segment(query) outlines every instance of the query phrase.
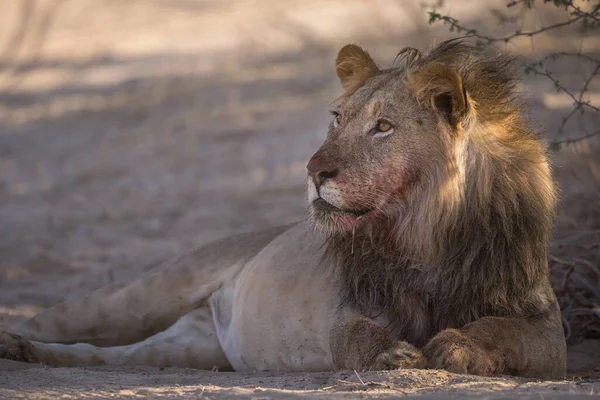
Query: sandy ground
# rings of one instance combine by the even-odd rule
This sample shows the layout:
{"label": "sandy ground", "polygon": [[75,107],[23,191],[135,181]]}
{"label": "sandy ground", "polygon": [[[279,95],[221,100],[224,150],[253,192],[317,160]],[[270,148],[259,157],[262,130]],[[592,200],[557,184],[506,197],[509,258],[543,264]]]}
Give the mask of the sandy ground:
{"label": "sandy ground", "polygon": [[[434,39],[448,37],[444,28],[430,28],[418,2],[347,0],[320,1],[114,0],[24,0],[0,5],[0,315],[0,327],[5,328],[53,304],[114,281],[129,280],[172,255],[219,237],[299,220],[305,217],[304,163],[323,140],[328,119],[328,104],[338,89],[332,65],[336,49],[351,40],[367,45],[380,63],[389,66],[398,50],[407,45],[424,48]],[[8,362],[0,362],[0,398],[147,397],[241,397],[245,398],[434,396],[482,395],[490,398],[524,396],[550,398],[600,393],[600,344],[590,339],[571,345],[569,357],[570,379],[563,382],[536,382],[510,378],[485,379],[431,371],[408,371],[377,373],[260,374],[256,375],[173,369],[92,368],[54,369]],[[599,262],[600,192],[590,147],[580,147],[577,152],[565,151],[556,158],[556,172],[562,186],[564,199],[553,249],[558,257],[581,255],[581,248],[562,245],[573,232],[593,232],[578,244],[597,253],[590,262]],[[528,79],[525,89],[535,118],[551,134],[571,103],[542,80]],[[453,1],[449,5],[454,14],[479,23],[492,3]],[[598,52],[592,40],[555,37],[534,49],[574,45],[588,52]],[[585,116],[578,121],[581,131],[599,122]],[[600,95],[597,81],[591,85],[593,96]],[[563,79],[576,79],[569,71]],[[511,49],[527,55],[519,46]]]}
{"label": "sandy ground", "polygon": [[451,374],[443,371],[430,371],[414,370],[387,372],[375,372],[356,374],[352,372],[323,373],[267,374],[214,373],[187,369],[167,369],[160,371],[153,368],[86,368],[74,369],[62,368],[56,369],[37,367],[3,372],[0,376],[0,396],[13,399],[23,398],[48,399],[63,398],[137,398],[141,397],[174,398],[194,398],[198,397],[219,398],[262,399],[270,398],[283,399],[300,397],[305,398],[388,398],[404,396],[426,399],[439,399],[454,398],[472,395],[493,399],[500,398],[529,398],[533,399],[586,398],[600,392],[599,380],[551,382],[539,382],[510,378],[483,378]]}

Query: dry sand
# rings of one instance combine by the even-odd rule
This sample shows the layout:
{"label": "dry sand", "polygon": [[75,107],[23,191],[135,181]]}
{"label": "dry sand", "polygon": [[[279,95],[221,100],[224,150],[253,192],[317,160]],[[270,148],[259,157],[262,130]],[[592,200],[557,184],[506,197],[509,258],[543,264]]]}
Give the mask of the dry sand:
{"label": "dry sand", "polygon": [[537,399],[570,398],[586,397],[600,392],[599,380],[550,382],[530,381],[512,378],[484,378],[452,374],[442,371],[411,370],[388,372],[375,372],[356,374],[352,372],[322,373],[297,373],[293,374],[271,373],[248,374],[234,373],[215,373],[186,369],[165,369],[160,371],[154,368],[49,368],[37,367],[3,372],[0,376],[0,397],[42,399],[67,398],[137,398],[141,397],[174,398],[244,398],[253,399],[272,398],[283,399],[299,397],[306,398],[387,398],[403,396],[418,396],[425,399],[438,399],[462,397],[468,395],[476,395],[487,398],[533,398]]}
{"label": "dry sand", "polygon": [[[304,163],[322,141],[329,118],[328,103],[338,90],[331,62],[338,47],[350,40],[366,44],[378,60],[389,65],[398,50],[407,45],[425,48],[432,39],[448,36],[444,28],[429,28],[417,2],[340,0],[329,1],[105,0],[41,0],[37,2],[4,2],[0,7],[0,47],[0,78],[0,308],[0,327],[5,328],[53,304],[114,281],[128,280],[174,254],[223,236],[299,220],[305,216]],[[382,397],[425,395],[435,398],[464,396],[553,398],[600,393],[600,341],[588,340],[570,347],[568,382],[538,382],[506,377],[490,379],[455,375],[438,371],[409,371],[364,373],[258,374],[220,373],[178,369],[126,368],[50,368],[0,361],[0,398],[210,397],[279,398],[297,397]],[[564,152],[557,159],[557,175],[564,189],[564,203],[554,248],[558,256],[582,255],[577,247],[562,245],[559,239],[582,229],[599,231],[598,182],[576,172],[590,171],[591,154]],[[542,80],[526,81],[533,115],[551,132],[570,103]],[[454,14],[477,21],[491,2],[449,2]],[[597,251],[598,236],[587,236],[592,250]],[[569,45],[569,38],[553,38],[553,45]],[[23,15],[27,3],[36,6]],[[585,118],[581,124],[598,124]]]}

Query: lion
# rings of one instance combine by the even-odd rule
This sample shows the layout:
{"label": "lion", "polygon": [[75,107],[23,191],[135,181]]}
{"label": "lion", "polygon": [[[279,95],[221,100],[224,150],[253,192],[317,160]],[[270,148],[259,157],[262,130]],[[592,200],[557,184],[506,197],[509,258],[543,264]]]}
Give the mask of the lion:
{"label": "lion", "polygon": [[364,49],[352,43],[342,47],[334,63],[342,88],[326,139],[307,164],[309,219],[294,224],[220,240],[169,261],[131,283],[117,283],[57,305],[0,334],[0,357],[55,366],[139,365],[244,371],[283,371],[372,370],[408,368],[444,369],[450,372],[488,376],[506,374],[533,378],[564,379],[566,348],[559,307],[549,281],[547,250],[555,208],[555,192],[545,145],[526,120],[517,91],[512,58],[504,53],[479,50],[464,40],[450,40],[433,47],[427,55],[409,47],[400,52],[401,63],[382,70]]}

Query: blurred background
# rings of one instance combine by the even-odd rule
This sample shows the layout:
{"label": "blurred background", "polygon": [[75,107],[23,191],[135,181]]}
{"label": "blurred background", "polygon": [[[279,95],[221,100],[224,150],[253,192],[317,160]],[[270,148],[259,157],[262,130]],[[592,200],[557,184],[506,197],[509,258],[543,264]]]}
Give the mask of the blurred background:
{"label": "blurred background", "polygon": [[476,34],[481,46],[493,46],[515,53],[524,82],[521,88],[532,119],[548,140],[562,194],[550,261],[554,286],[561,302],[570,349],[570,371],[581,376],[600,372],[600,148],[597,134],[600,129],[600,45],[598,1],[334,0],[10,0],[0,3],[0,327],[7,327],[57,302],[115,281],[127,280],[175,254],[220,237],[300,220],[305,217],[305,163],[325,137],[331,100],[340,92],[332,63],[338,48],[351,41],[365,46],[382,67],[389,67],[400,49],[408,45],[426,50],[437,41],[466,34]]}

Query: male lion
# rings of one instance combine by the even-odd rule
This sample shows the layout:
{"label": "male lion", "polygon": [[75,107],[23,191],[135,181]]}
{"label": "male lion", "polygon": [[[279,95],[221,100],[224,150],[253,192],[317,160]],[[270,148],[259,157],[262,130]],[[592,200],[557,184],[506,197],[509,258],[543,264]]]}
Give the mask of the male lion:
{"label": "male lion", "polygon": [[515,75],[508,55],[483,53],[461,41],[445,41],[426,55],[409,48],[401,52],[406,65],[381,70],[364,50],[352,43],[339,50],[335,69],[344,90],[325,141],[307,165],[311,221],[218,241],[163,265],[133,283],[109,285],[86,296],[59,304],[19,325],[13,333],[0,333],[0,357],[59,366],[104,365],[143,365],[230,369],[238,371],[310,371],[348,369],[442,368],[452,372],[485,375],[508,374],[529,377],[560,379],[565,375],[566,349],[559,308],[548,279],[547,248],[554,210],[554,190],[544,145],[529,127],[515,98]]}

